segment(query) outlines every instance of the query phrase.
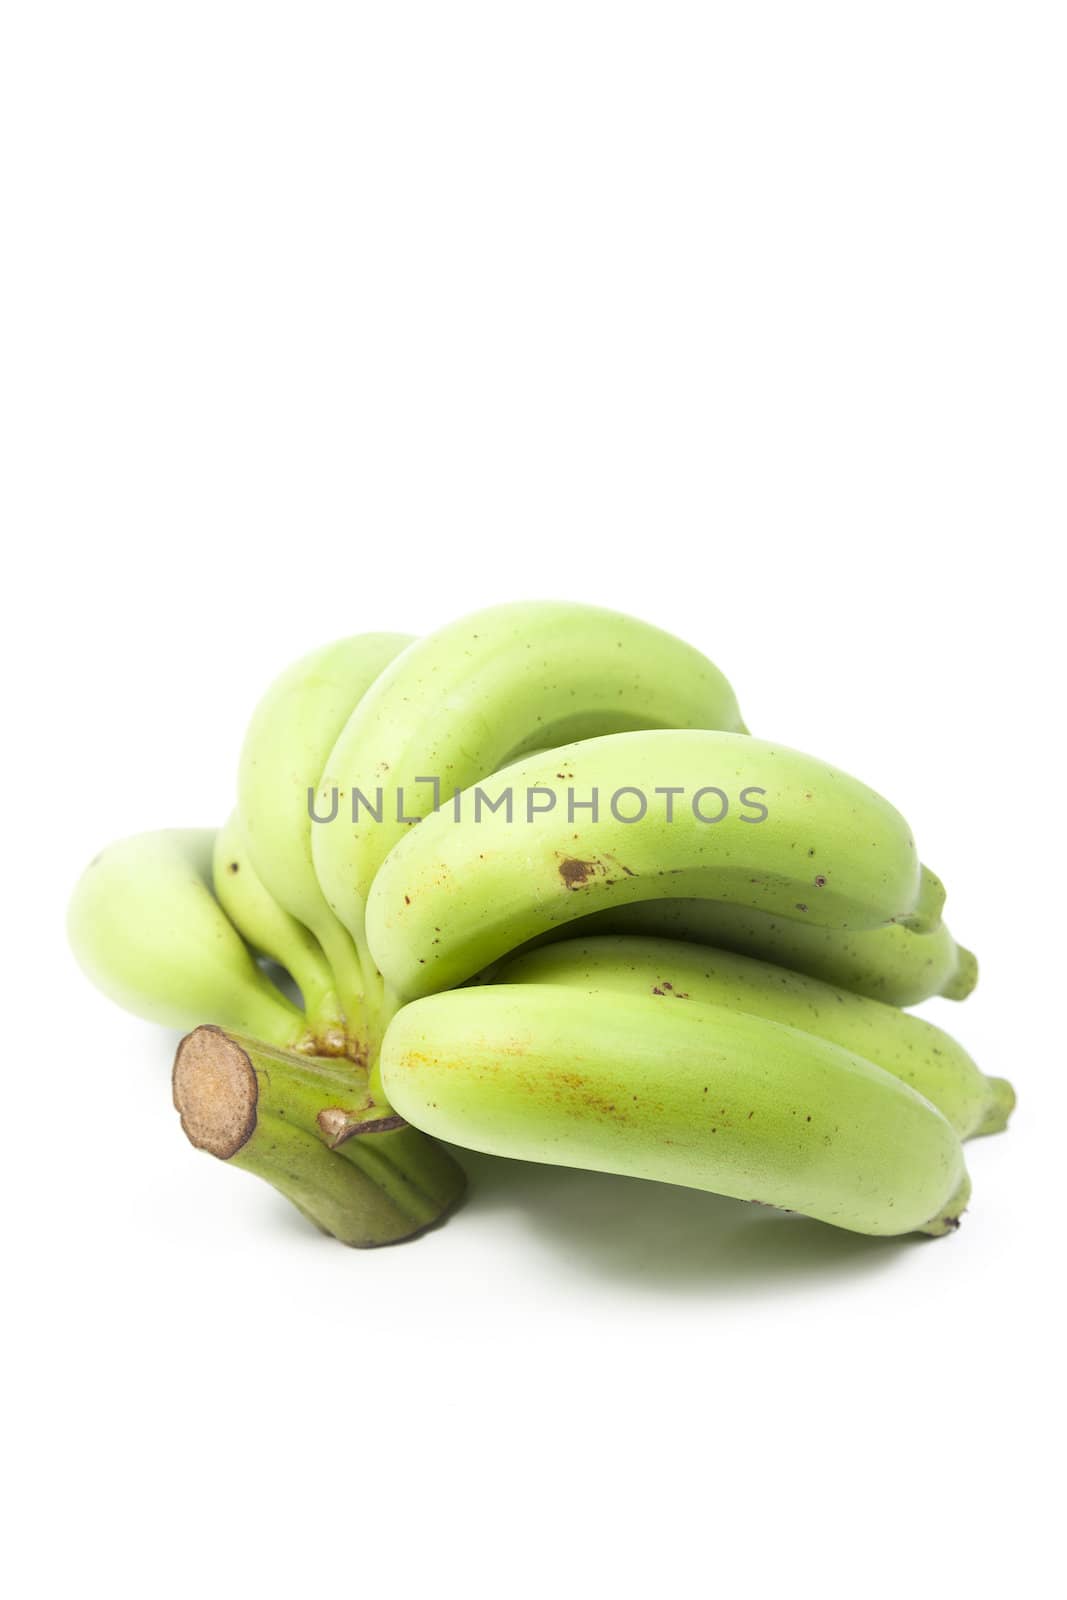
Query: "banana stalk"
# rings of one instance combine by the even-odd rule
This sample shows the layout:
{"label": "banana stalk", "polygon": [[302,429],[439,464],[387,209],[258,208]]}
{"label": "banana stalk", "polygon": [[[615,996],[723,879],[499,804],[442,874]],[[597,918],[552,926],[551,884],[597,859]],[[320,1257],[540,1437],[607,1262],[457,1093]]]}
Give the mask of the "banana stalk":
{"label": "banana stalk", "polygon": [[449,1154],[386,1107],[376,1105],[368,1089],[366,1072],[337,1062],[299,1056],[207,1024],[196,1029],[179,1044],[173,1071],[173,1096],[183,1129],[193,1146],[270,1182],[319,1228],[351,1246],[367,1249],[411,1238],[441,1220],[462,1199],[465,1176]]}
{"label": "banana stalk", "polygon": [[[367,1069],[349,1060],[321,1058],[323,1009],[330,999],[329,976],[314,946],[268,895],[242,853],[242,839],[228,827],[219,846],[212,830],[168,830],[136,836],[108,847],[86,870],[73,895],[67,925],[77,959],[97,986],[126,1009],[169,1026],[193,1030],[179,1047],[174,1080],[176,1102],[191,1142],[270,1181],[319,1226],[351,1245],[368,1246],[399,1241],[431,1225],[459,1201],[466,1180],[453,1159],[369,1092]],[[285,961],[321,1004],[317,1027],[264,975],[212,890],[212,867],[225,895],[258,947]]]}

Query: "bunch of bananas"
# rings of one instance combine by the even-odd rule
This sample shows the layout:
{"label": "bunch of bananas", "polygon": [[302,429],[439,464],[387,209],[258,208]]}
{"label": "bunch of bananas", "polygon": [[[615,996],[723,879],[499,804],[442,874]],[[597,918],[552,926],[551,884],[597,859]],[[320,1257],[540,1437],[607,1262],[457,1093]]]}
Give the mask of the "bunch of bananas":
{"label": "bunch of bananas", "polygon": [[396,1242],[439,1220],[463,1195],[464,1173],[438,1139],[488,1153],[654,1178],[792,1210],[862,1234],[943,1233],[955,1227],[970,1194],[961,1141],[1005,1128],[1015,1097],[1007,1081],[986,1076],[948,1034],[900,1009],[936,994],[964,999],[978,970],[941,921],[944,888],[919,859],[908,824],[890,804],[852,777],[814,758],[747,734],[730,684],[709,660],[674,637],[639,621],[584,604],[516,603],[479,612],[420,640],[385,633],[340,640],[295,663],[269,690],[253,714],[239,761],[236,810],[222,829],[147,833],[111,846],[91,863],[74,892],[68,927],[77,959],[99,987],[132,1012],[183,1030],[172,1081],[183,1128],[194,1145],[270,1181],[319,1226],[353,1246]]}

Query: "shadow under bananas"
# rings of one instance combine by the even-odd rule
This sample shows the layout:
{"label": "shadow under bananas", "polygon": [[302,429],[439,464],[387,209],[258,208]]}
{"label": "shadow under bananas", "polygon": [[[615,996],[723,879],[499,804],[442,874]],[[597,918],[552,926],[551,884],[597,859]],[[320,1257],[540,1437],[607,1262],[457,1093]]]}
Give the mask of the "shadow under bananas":
{"label": "shadow under bananas", "polygon": [[463,1210],[474,1215],[506,1210],[520,1214],[532,1232],[585,1273],[594,1273],[641,1292],[693,1294],[801,1290],[830,1279],[886,1270],[913,1249],[946,1243],[916,1235],[882,1239],[851,1233],[814,1220],[696,1190],[634,1178],[497,1158],[451,1147],[469,1174],[470,1190]]}

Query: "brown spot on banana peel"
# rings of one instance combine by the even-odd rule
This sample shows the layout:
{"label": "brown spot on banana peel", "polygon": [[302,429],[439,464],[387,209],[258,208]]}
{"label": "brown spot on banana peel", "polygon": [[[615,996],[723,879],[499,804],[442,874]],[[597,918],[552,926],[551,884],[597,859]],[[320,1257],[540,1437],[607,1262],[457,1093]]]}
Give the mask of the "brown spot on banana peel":
{"label": "brown spot on banana peel", "polygon": [[596,872],[604,870],[596,860],[583,860],[571,857],[565,857],[560,860],[559,875],[568,889],[576,889],[587,883]]}
{"label": "brown spot on banana peel", "polygon": [[606,854],[605,859],[612,862],[621,872],[630,877],[639,876],[633,869],[620,861],[614,855]]}

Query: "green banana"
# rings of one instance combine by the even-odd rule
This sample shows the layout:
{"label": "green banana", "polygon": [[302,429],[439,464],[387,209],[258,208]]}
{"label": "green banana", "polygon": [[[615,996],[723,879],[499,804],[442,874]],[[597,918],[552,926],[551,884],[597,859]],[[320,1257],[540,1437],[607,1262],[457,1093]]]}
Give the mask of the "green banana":
{"label": "green banana", "polygon": [[535,982],[593,991],[607,991],[725,1006],[814,1034],[869,1061],[910,1085],[945,1116],[961,1139],[1004,1130],[1016,1097],[1006,1079],[986,1077],[963,1048],[937,1026],[883,1003],[846,992],[815,979],[740,955],[668,939],[602,936],[567,940],[517,957],[501,965],[493,981],[506,984]]}
{"label": "green banana", "polygon": [[323,767],[316,814],[335,820],[313,827],[312,850],[317,875],[332,909],[364,952],[364,909],[376,871],[413,821],[427,815],[435,804],[434,779],[443,797],[487,777],[527,750],[617,731],[653,727],[712,727],[744,731],[733,690],[717,668],[691,646],[641,621],[596,607],[552,602],[521,602],[482,610],[420,640],[397,658],[359,702]]}
{"label": "green banana", "polygon": [[[816,759],[774,744],[726,732],[657,730],[588,739],[512,767],[504,774],[524,813],[510,820],[503,809],[477,815],[477,789],[459,797],[459,822],[451,805],[432,815],[395,847],[374,880],[366,913],[370,951],[396,1003],[457,985],[517,945],[599,908],[670,896],[707,897],[837,928],[871,928],[894,919],[925,927],[936,925],[945,894],[936,877],[922,869],[906,822],[888,803],[861,783]],[[601,797],[598,817],[576,812],[595,789]],[[606,815],[610,799],[628,793],[625,813]],[[711,792],[720,821],[696,801]],[[638,821],[632,797],[644,797],[647,809]],[[684,801],[659,800],[669,790],[685,795]]]}
{"label": "green banana", "polygon": [[667,899],[617,906],[582,919],[567,930],[583,936],[605,933],[662,936],[694,941],[772,962],[862,995],[900,1007],[915,1005],[935,995],[960,1001],[972,992],[978,979],[978,964],[972,953],[956,943],[944,922],[924,933],[895,922],[867,930],[824,928],[750,907],[696,899]]}
{"label": "green banana", "polygon": [[412,642],[410,636],[397,634],[364,634],[336,641],[296,661],[271,686],[254,710],[241,750],[238,775],[238,805],[253,867],[276,903],[311,931],[323,950],[333,972],[350,1033],[359,1054],[364,988],[358,955],[347,932],[334,916],[321,891],[312,862],[310,800],[331,750],[353,710],[385,668]]}
{"label": "green banana", "polygon": [[242,937],[255,950],[288,971],[300,990],[307,1024],[315,1040],[316,1054],[343,1055],[346,1049],[345,1018],[332,973],[320,946],[306,927],[278,905],[263,884],[251,862],[239,814],[236,810],[216,836],[213,854],[213,886],[220,905]]}
{"label": "green banana", "polygon": [[184,1029],[208,1020],[287,1048],[311,1051],[315,1046],[304,1016],[263,974],[212,893],[213,829],[175,829],[140,834],[109,846],[90,864],[74,890],[68,914],[68,936],[76,958],[94,984],[122,1007],[149,1020]]}
{"label": "green banana", "polygon": [[942,1114],[900,1080],[834,1044],[773,1021],[711,1005],[666,1005],[655,997],[585,992],[562,986],[523,984],[461,989],[416,1000],[393,1017],[382,1045],[381,1072],[390,1104],[425,1132],[492,1154],[657,1179],[794,1210],[850,1230],[868,1234],[943,1233],[956,1226],[970,1191],[959,1140]]}

